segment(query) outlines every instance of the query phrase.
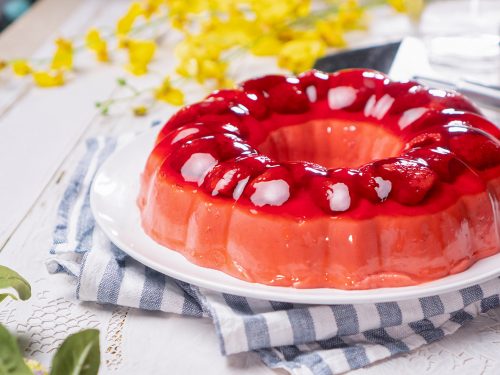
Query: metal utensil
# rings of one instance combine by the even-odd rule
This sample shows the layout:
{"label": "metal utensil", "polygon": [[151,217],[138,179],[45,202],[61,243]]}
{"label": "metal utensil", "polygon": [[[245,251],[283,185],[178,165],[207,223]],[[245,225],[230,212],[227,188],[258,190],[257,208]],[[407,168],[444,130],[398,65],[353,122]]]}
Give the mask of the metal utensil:
{"label": "metal utensil", "polygon": [[440,87],[454,90],[461,93],[478,103],[495,109],[500,109],[500,89],[494,85],[489,85],[468,80],[461,79],[456,81],[451,81],[423,76],[416,75],[412,78],[423,85],[434,87]]}
{"label": "metal utensil", "polygon": [[327,72],[332,72],[340,69],[351,68],[365,68],[377,70],[388,74],[401,44],[401,41],[391,43],[364,48],[343,51],[323,57],[317,60],[314,66],[315,69],[321,70]]}

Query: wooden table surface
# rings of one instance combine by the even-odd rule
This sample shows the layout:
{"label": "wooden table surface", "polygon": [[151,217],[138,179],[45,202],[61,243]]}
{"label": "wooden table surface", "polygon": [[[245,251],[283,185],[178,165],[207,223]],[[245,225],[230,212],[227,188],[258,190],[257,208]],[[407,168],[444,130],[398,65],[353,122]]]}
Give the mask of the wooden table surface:
{"label": "wooden table surface", "polygon": [[[0,306],[0,322],[19,334],[26,355],[47,364],[64,336],[83,328],[95,327],[100,329],[103,360],[101,373],[138,374],[270,374],[275,372],[264,366],[254,354],[242,354],[226,358],[220,355],[212,325],[209,320],[185,318],[170,314],[146,312],[128,308],[82,303],[75,299],[74,281],[67,275],[49,275],[45,268],[57,206],[70,175],[83,151],[86,138],[99,135],[116,135],[143,129],[153,120],[166,118],[175,110],[165,106],[144,118],[135,118],[125,109],[107,117],[98,114],[93,102],[116,94],[116,78],[125,75],[119,64],[97,66],[91,57],[80,60],[77,65],[78,75],[64,87],[46,90],[34,87],[28,79],[15,78],[3,71],[0,76],[0,262],[17,270],[33,284],[33,298],[27,302],[7,302]],[[500,309],[481,316],[454,335],[410,353],[355,372],[361,374],[403,373],[408,374],[440,373],[445,374],[500,374]],[[130,3],[125,0],[41,0],[20,20],[0,35],[0,58],[50,55],[52,41],[58,36],[83,35],[89,27],[112,24]],[[354,43],[382,42],[409,33],[407,21],[402,17],[388,17],[388,10],[381,10],[369,38]],[[272,62],[264,64],[245,58],[239,65],[238,78],[243,79],[252,74],[278,71]],[[172,68],[171,48],[167,45],[159,53],[157,65],[164,70]],[[193,90],[188,96],[191,101],[204,95]],[[497,74],[490,77],[499,82]]]}

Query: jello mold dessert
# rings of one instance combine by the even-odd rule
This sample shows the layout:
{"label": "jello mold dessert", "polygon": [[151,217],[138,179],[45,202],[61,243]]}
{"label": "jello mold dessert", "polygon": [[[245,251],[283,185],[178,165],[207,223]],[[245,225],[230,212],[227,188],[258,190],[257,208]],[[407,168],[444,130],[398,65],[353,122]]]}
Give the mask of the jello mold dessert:
{"label": "jello mold dessert", "polygon": [[414,285],[463,271],[477,261],[500,251],[499,205],[500,187],[500,132],[495,125],[485,119],[471,102],[456,92],[428,88],[411,81],[395,82],[377,71],[353,69],[328,74],[313,70],[298,76],[269,75],[244,82],[236,89],[216,91],[200,102],[185,107],[171,117],[160,132],[143,172],[138,200],[143,228],[155,241],[182,254],[192,263],[218,270],[247,281],[270,285],[309,288],[363,289]]}

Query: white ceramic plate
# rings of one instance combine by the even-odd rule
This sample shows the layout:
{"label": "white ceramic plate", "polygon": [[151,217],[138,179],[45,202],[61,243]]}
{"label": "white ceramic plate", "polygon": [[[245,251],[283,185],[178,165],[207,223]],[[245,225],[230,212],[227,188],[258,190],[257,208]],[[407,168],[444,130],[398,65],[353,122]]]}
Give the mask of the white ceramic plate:
{"label": "white ceramic plate", "polygon": [[247,282],[234,278],[219,271],[200,267],[191,263],[178,253],[158,244],[146,235],[141,227],[136,199],[139,189],[139,177],[153,144],[157,131],[148,131],[110,157],[100,169],[94,181],[91,193],[91,207],[97,222],[113,242],[131,256],[146,265],[164,274],[189,283],[212,290],[261,299],[298,303],[315,304],[332,304],[369,303],[410,299],[453,291],[490,279],[500,274],[500,254],[479,261],[466,271],[431,282],[409,287],[385,288],[357,291],[347,291],[335,289],[300,289],[269,286]]}

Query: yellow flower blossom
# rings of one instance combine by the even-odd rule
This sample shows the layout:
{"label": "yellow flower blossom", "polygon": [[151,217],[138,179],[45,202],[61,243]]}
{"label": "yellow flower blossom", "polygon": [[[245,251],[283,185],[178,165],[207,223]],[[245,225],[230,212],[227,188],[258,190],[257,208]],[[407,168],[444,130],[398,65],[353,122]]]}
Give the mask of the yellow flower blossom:
{"label": "yellow flower blossom", "polygon": [[184,93],[179,89],[172,86],[170,78],[166,77],[158,88],[155,89],[154,94],[156,99],[174,105],[179,106],[184,104]]}
{"label": "yellow flower blossom", "polygon": [[25,359],[25,362],[28,367],[33,373],[33,375],[48,375],[48,372],[41,363],[35,360],[31,359]]}
{"label": "yellow flower blossom", "polygon": [[25,76],[31,74],[32,70],[31,66],[29,64],[26,60],[17,60],[12,63],[12,69],[14,73],[15,74],[19,76]]}
{"label": "yellow flower blossom", "polygon": [[[338,21],[344,30],[365,29],[365,13],[364,9],[357,0],[344,0],[339,6],[338,14],[337,17]],[[414,0],[407,0],[412,1]]]}
{"label": "yellow flower blossom", "polygon": [[129,34],[135,22],[138,17],[144,14],[144,9],[141,3],[137,2],[133,2],[129,7],[125,15],[121,17],[117,23],[116,28],[116,33],[121,36]]}
{"label": "yellow flower blossom", "polygon": [[168,7],[170,17],[171,16],[186,16],[194,14],[198,14],[204,11],[210,11],[211,1],[203,0],[165,0]]}
{"label": "yellow flower blossom", "polygon": [[390,5],[397,11],[402,13],[406,13],[413,21],[417,21],[421,17],[425,4],[424,0],[388,0],[389,5]]}
{"label": "yellow flower blossom", "polygon": [[207,59],[205,60],[200,60],[198,66],[199,70],[198,71],[197,78],[199,82],[203,82],[207,79],[216,79],[217,81],[221,81],[225,78],[228,66],[227,62],[220,60],[213,60]]}
{"label": "yellow flower blossom", "polygon": [[[215,11],[226,13],[232,13],[232,12],[237,10],[238,1],[230,0],[210,0],[208,1],[210,10]],[[238,3],[242,3],[241,1]]]}
{"label": "yellow flower blossom", "polygon": [[218,89],[229,88],[234,88],[236,85],[236,83],[230,78],[226,76],[216,82],[217,83],[217,87]]}
{"label": "yellow flower blossom", "polygon": [[143,13],[146,18],[147,19],[152,18],[150,17],[158,13],[161,8],[162,5],[166,4],[166,0],[145,0],[144,8]]}
{"label": "yellow flower blossom", "polygon": [[321,38],[328,46],[333,47],[343,47],[347,44],[344,38],[344,32],[341,24],[338,20],[335,19],[331,20],[320,20],[315,23],[315,27],[316,31]]}
{"label": "yellow flower blossom", "polygon": [[118,48],[123,49],[124,49],[128,48],[129,38],[127,37],[122,36],[118,36],[117,41],[118,41],[117,44]]}
{"label": "yellow flower blossom", "polygon": [[302,72],[311,68],[318,57],[322,56],[325,52],[326,46],[324,42],[319,39],[304,38],[290,41],[284,44],[278,55],[278,65],[295,73]]}
{"label": "yellow flower blossom", "polygon": [[60,38],[55,41],[57,47],[56,51],[53,57],[51,65],[51,69],[56,70],[63,69],[67,69],[69,70],[73,68],[73,47],[72,42],[66,39]]}
{"label": "yellow flower blossom", "polygon": [[252,53],[257,56],[271,56],[275,55],[277,51],[281,48],[283,42],[279,40],[277,36],[270,34],[266,34],[268,35],[263,35],[258,37],[253,43],[250,48]]}
{"label": "yellow flower blossom", "polygon": [[36,71],[32,73],[34,81],[37,86],[45,88],[61,86],[65,84],[64,74],[62,70],[57,71]]}
{"label": "yellow flower blossom", "polygon": [[168,14],[171,26],[174,28],[182,31],[186,31],[193,17],[203,12],[208,14],[223,13],[229,14],[228,19],[234,19],[232,12],[236,8],[238,3],[233,0],[174,0],[165,0],[168,10]]}
{"label": "yellow flower blossom", "polygon": [[227,62],[216,59],[204,58],[198,58],[195,57],[182,61],[175,70],[180,75],[186,78],[192,78],[197,80],[197,82],[202,83],[209,79],[214,79],[217,81],[222,81],[225,77],[228,66]]}
{"label": "yellow flower blossom", "polygon": [[195,37],[187,35],[184,40],[177,44],[174,50],[174,54],[179,61],[184,61],[192,59],[218,59],[220,55],[221,51],[221,46],[217,44],[206,43],[203,37]]}
{"label": "yellow flower blossom", "polygon": [[175,49],[175,55],[179,62],[176,71],[179,75],[188,78],[193,78],[202,83],[209,79],[213,79],[217,81],[223,80],[227,71],[228,63],[221,59],[221,53],[237,43],[233,40],[220,40],[220,43],[217,42],[217,38],[212,35],[202,35],[198,36],[187,36],[184,41],[178,44]]}
{"label": "yellow flower blossom", "polygon": [[148,109],[146,106],[140,105],[142,106],[137,106],[133,108],[133,112],[135,116],[139,117],[146,116],[148,113]]}
{"label": "yellow flower blossom", "polygon": [[188,18],[183,15],[170,15],[170,20],[171,26],[175,29],[180,31],[184,31],[185,30],[188,23]]}
{"label": "yellow flower blossom", "polygon": [[156,45],[154,41],[148,40],[138,40],[128,39],[124,44],[128,51],[129,58],[129,62],[127,66],[128,71],[135,75],[142,75],[147,73],[149,64],[153,58],[155,54],[156,50]]}
{"label": "yellow flower blossom", "polygon": [[310,11],[310,0],[248,0],[249,4],[257,19],[263,23],[272,26],[283,24],[288,21],[293,20],[297,18],[306,16]]}
{"label": "yellow flower blossom", "polygon": [[217,49],[217,53],[235,46],[247,46],[255,39],[256,29],[254,23],[244,18],[242,15],[234,14],[232,17],[226,20],[221,20],[216,17],[211,17],[209,21],[202,24],[200,34],[196,37],[191,37],[201,45],[206,46],[210,46],[210,48]]}
{"label": "yellow flower blossom", "polygon": [[100,34],[99,30],[95,29],[90,29],[86,35],[85,41],[87,48],[95,52],[98,61],[105,62],[109,61],[108,49],[106,40],[102,38],[101,34]]}

